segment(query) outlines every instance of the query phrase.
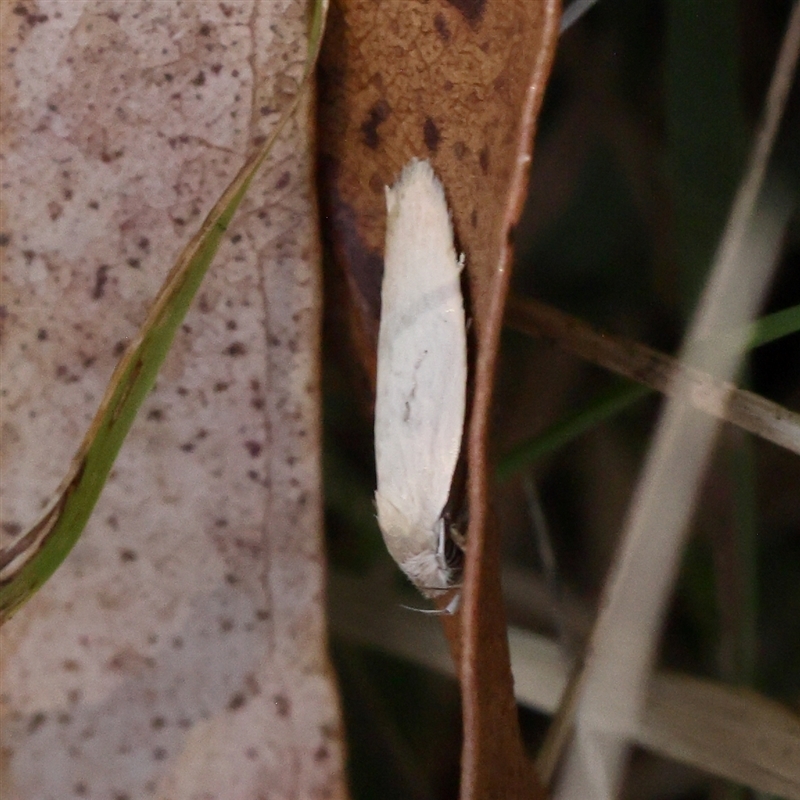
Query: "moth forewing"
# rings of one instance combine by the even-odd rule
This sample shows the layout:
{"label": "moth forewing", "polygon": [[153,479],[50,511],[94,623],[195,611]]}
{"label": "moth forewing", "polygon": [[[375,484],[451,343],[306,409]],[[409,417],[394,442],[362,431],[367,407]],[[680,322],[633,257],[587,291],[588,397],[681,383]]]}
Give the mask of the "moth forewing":
{"label": "moth forewing", "polygon": [[413,583],[427,596],[437,596],[453,585],[453,569],[445,558],[444,538],[448,535],[442,515],[447,501],[461,447],[464,423],[467,378],[465,317],[460,284],[461,264],[454,249],[452,225],[443,189],[428,162],[411,160],[394,186],[386,189],[387,226],[378,353],[375,429],[377,481],[376,501],[379,524],[390,553]]}

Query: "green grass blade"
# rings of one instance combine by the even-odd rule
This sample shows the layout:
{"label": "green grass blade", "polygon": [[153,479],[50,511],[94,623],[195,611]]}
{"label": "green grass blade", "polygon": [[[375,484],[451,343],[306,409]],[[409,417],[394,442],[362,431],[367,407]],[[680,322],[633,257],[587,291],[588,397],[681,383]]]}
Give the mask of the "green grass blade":
{"label": "green grass blade", "polygon": [[618,383],[611,389],[585,406],[559,420],[541,434],[522,443],[501,459],[496,472],[498,481],[504,481],[533,461],[555,451],[603,421],[630,407],[652,391],[649,387],[625,380]]}
{"label": "green grass blade", "polygon": [[[653,391],[647,386],[624,381],[583,407],[559,420],[542,433],[519,444],[509,453],[500,459],[496,474],[498,481],[504,481],[531,463],[559,449],[603,421],[623,411]],[[800,306],[794,306],[765,316],[750,325],[744,335],[740,331],[729,334],[737,342],[744,342],[743,348],[748,351],[786,336],[800,331]],[[709,346],[718,347],[723,341],[724,334],[713,339]],[[519,332],[526,332],[520,327]]]}
{"label": "green grass blade", "polygon": [[142,402],[152,388],[175,335],[216,253],[223,236],[256,173],[268,155],[285,124],[295,111],[315,66],[324,30],[328,0],[316,0],[311,18],[308,59],[298,93],[264,144],[245,164],[214,206],[169,273],[141,329],[116,367],[97,412],[54,499],[34,525],[10,546],[0,551],[0,625],[4,622],[44,584],[62,562],[79,538],[97,501],[119,451]]}
{"label": "green grass blade", "polygon": [[747,338],[747,349],[753,349],[786,336],[800,331],[800,304],[765,316],[755,322],[750,326]]}

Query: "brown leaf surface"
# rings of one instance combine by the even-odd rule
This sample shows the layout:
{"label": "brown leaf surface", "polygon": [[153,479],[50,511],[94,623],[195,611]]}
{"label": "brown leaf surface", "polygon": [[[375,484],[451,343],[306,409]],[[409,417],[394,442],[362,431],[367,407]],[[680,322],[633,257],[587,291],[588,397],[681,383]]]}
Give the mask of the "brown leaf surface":
{"label": "brown leaf surface", "polygon": [[[325,647],[319,457],[319,253],[312,179],[309,102],[305,104],[254,183],[122,453],[85,534],[59,572],[0,633],[2,660],[2,797],[11,800],[45,800],[84,796],[254,798],[266,796],[345,797],[338,702]],[[242,163],[252,143],[269,131],[297,92],[305,61],[307,5],[304,1],[170,4],[142,0],[0,3],[3,111],[2,282],[2,530],[10,540],[29,524],[62,477],[127,337],[132,335],[176,256]]]}
{"label": "brown leaf surface", "polygon": [[488,508],[487,455],[488,422],[500,329],[509,276],[512,232],[526,184],[535,119],[542,97],[558,31],[558,3],[553,0],[509,2],[474,0],[436,0],[426,3],[374,3],[361,0],[341,0],[332,6],[320,70],[321,198],[332,247],[343,273],[333,302],[347,304],[346,321],[365,372],[374,387],[375,361],[385,219],[384,191],[411,157],[429,158],[446,189],[459,249],[465,253],[469,283],[468,304],[475,332],[474,391],[467,446],[470,525],[462,611],[446,623],[455,654],[461,652],[459,672],[464,704],[464,747],[462,765],[462,798],[534,796],[536,781],[519,738],[499,580],[499,544]]}

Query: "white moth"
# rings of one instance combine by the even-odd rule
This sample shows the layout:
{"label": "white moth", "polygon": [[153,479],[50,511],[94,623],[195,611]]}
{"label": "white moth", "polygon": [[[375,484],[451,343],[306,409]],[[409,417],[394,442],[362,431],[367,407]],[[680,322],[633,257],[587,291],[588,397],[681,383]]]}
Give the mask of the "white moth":
{"label": "white moth", "polygon": [[453,586],[456,575],[446,556],[452,549],[447,522],[443,517],[459,455],[464,425],[467,377],[465,316],[460,284],[463,260],[456,257],[451,219],[442,186],[428,162],[414,159],[406,166],[395,186],[386,188],[387,226],[378,349],[375,433],[377,480],[376,501],[379,525],[390,554],[417,588],[428,597],[437,597]]}

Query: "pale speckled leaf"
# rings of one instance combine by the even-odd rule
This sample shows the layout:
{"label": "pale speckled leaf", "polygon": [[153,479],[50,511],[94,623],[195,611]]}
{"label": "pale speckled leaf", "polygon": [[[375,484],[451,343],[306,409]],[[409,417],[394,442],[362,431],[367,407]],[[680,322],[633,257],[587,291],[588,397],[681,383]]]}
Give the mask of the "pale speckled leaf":
{"label": "pale speckled leaf", "polygon": [[[262,796],[344,796],[341,737],[337,701],[325,650],[318,454],[318,250],[308,142],[309,108],[307,103],[281,139],[228,235],[122,453],[83,537],[58,573],[2,631],[2,796],[21,800],[78,797],[256,798]],[[30,523],[55,488],[92,415],[126,339],[133,336],[170,265],[241,164],[297,92],[305,61],[307,4],[246,2],[178,4],[62,1],[2,5],[3,163],[2,527],[11,539]]]}

